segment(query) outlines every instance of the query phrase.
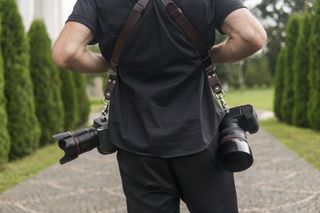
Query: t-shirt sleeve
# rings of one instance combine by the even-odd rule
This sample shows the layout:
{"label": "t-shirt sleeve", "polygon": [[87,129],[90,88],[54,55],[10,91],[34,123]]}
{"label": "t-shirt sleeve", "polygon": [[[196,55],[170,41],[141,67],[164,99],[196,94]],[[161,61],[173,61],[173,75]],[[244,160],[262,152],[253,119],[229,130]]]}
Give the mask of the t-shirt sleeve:
{"label": "t-shirt sleeve", "polygon": [[224,34],[222,30],[222,26],[225,19],[230,13],[237,9],[242,8],[246,8],[243,3],[239,0],[216,0],[215,11],[215,26],[218,31],[223,34]]}
{"label": "t-shirt sleeve", "polygon": [[68,18],[66,22],[73,21],[78,22],[84,25],[90,29],[93,32],[94,38],[90,43],[91,44],[95,44],[97,43],[98,25],[97,12],[97,8],[95,0],[77,0],[77,1],[70,16]]}

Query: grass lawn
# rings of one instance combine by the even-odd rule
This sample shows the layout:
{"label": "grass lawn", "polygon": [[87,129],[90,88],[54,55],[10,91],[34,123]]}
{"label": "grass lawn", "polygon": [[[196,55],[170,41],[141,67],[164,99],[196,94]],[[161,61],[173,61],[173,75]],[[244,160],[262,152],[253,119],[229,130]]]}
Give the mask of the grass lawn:
{"label": "grass lawn", "polygon": [[304,128],[300,128],[281,123],[275,119],[271,119],[264,121],[260,122],[262,127],[277,138],[280,142],[284,144],[288,147],[296,152],[296,153],[318,169],[320,169],[320,132],[319,132]]}
{"label": "grass lawn", "polygon": [[244,91],[236,90],[228,91],[226,94],[225,98],[228,105],[229,106],[237,106],[245,104],[252,104],[257,109],[267,110],[272,111],[273,109],[273,102],[274,92],[273,88],[263,88],[265,89],[261,89],[243,90]]}
{"label": "grass lawn", "polygon": [[53,164],[57,163],[60,158],[63,154],[55,143],[42,148],[38,150],[34,153],[26,157],[9,163],[3,166],[0,170],[0,193],[14,186],[19,183],[24,181],[38,173],[42,170]]}

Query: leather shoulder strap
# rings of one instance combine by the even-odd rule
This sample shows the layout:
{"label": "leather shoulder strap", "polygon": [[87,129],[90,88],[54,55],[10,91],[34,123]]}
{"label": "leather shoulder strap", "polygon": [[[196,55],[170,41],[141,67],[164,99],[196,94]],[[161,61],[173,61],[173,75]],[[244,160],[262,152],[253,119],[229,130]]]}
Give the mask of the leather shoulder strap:
{"label": "leather shoulder strap", "polygon": [[[161,0],[169,14],[175,21],[186,35],[192,42],[198,50],[203,63],[207,68],[210,84],[214,92],[217,94],[223,93],[222,87],[214,71],[210,52],[202,40],[199,33],[197,31],[173,0]],[[135,4],[124,25],[114,47],[110,61],[112,71],[109,75],[109,80],[105,93],[106,100],[110,100],[113,89],[115,84],[116,78],[116,72],[120,57],[122,53],[130,33],[140,18],[145,9],[149,2],[149,0],[138,0],[136,4]]]}
{"label": "leather shoulder strap", "polygon": [[[186,35],[190,39],[194,45],[198,50],[201,58],[206,67],[212,65],[210,52],[202,40],[199,34],[194,27],[173,0],[161,0],[169,14],[175,21]],[[113,49],[112,55],[110,60],[111,68],[115,71],[119,61],[120,57],[123,51],[125,45],[130,33],[140,18],[145,9],[149,2],[149,0],[138,0],[136,4],[135,4],[124,25]]]}
{"label": "leather shoulder strap", "polygon": [[[116,83],[116,76],[117,66],[119,62],[120,57],[122,53],[128,38],[132,30],[136,24],[139,20],[149,2],[149,0],[138,0],[136,4],[134,6],[121,30],[120,34],[118,37],[114,47],[110,61],[110,68],[108,74],[108,81],[104,92],[105,100],[111,100],[111,95],[113,91],[114,87]],[[105,111],[107,115],[108,113],[108,106]]]}
{"label": "leather shoulder strap", "polygon": [[197,48],[203,63],[204,63],[206,67],[208,67],[212,64],[211,57],[209,50],[204,43],[200,35],[194,27],[183,13],[182,11],[173,0],[161,0],[166,9],[170,15],[175,21],[179,26],[181,29],[192,42],[196,48]]}
{"label": "leather shoulder strap", "polygon": [[223,96],[224,96],[224,92],[221,84],[215,72],[215,67],[213,63],[212,62],[210,50],[211,49],[207,48],[201,37],[199,33],[194,27],[183,13],[182,11],[173,0],[161,0],[166,9],[170,15],[175,21],[181,29],[186,35],[186,37],[190,39],[196,48],[197,48],[203,63],[205,66],[208,73],[209,82],[212,89],[215,94],[219,94]]}
{"label": "leather shoulder strap", "polygon": [[125,45],[130,33],[136,24],[139,20],[149,2],[149,0],[138,0],[136,4],[135,4],[126,21],[122,29],[114,47],[110,61],[111,68],[115,71],[117,66],[119,62],[120,57],[123,51]]}

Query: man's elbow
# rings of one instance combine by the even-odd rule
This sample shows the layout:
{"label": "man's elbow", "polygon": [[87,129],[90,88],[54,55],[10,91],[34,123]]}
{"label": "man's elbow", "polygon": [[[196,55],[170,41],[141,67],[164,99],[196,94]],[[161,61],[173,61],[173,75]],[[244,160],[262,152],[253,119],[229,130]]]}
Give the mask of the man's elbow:
{"label": "man's elbow", "polygon": [[267,41],[267,34],[265,30],[260,31],[262,32],[257,33],[255,44],[255,46],[256,46],[258,50],[262,49],[265,45]]}
{"label": "man's elbow", "polygon": [[256,52],[264,47],[267,41],[267,35],[265,30],[264,29],[260,29],[262,30],[256,31],[250,36],[246,39],[247,43],[251,46],[252,50]]}
{"label": "man's elbow", "polygon": [[72,51],[72,49],[65,47],[57,47],[55,46],[52,51],[52,59],[53,61],[59,68],[64,69],[70,69],[72,62],[72,61],[76,54],[76,51]]}

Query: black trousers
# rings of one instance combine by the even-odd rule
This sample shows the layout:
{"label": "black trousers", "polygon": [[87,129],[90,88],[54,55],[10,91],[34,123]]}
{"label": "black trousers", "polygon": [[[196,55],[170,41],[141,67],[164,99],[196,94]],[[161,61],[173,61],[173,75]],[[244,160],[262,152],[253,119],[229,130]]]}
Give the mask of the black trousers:
{"label": "black trousers", "polygon": [[179,213],[180,199],[184,201],[191,213],[238,213],[236,193],[234,182],[233,173],[225,172],[218,167],[216,157],[216,144],[211,144],[205,151],[192,155],[167,159],[154,157],[148,157],[137,155],[121,150],[117,154],[123,188],[126,197],[128,213]]}

